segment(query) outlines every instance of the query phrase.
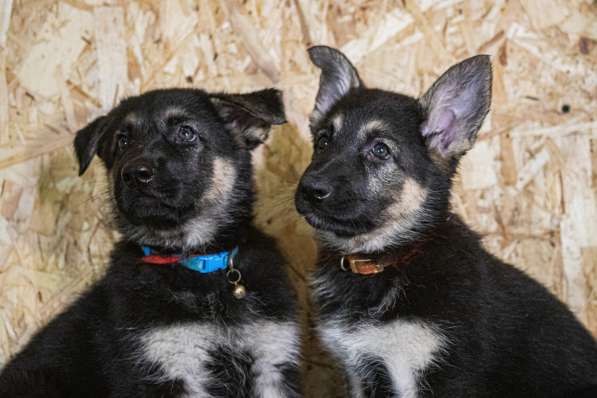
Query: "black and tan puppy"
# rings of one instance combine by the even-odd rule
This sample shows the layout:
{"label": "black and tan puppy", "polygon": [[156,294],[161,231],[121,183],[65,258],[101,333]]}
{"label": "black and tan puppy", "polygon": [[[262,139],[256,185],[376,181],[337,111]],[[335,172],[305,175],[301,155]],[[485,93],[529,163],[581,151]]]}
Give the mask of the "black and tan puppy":
{"label": "black and tan puppy", "polygon": [[271,125],[285,122],[281,93],[274,89],[239,95],[213,94],[191,89],[170,89],[150,92],[127,100],[77,133],[75,147],[82,174],[96,154],[102,159],[108,173],[115,220],[123,237],[114,249],[106,276],[33,338],[29,345],[8,364],[0,376],[0,397],[298,397],[298,333],[295,321],[295,297],[285,272],[285,263],[273,240],[252,227],[253,188],[250,150],[266,140]]}
{"label": "black and tan puppy", "polygon": [[491,103],[491,65],[487,55],[470,58],[448,69],[420,99],[366,87],[345,55],[326,46],[309,49],[310,58],[321,70],[320,85],[311,119],[314,147],[313,159],[302,178],[296,196],[297,209],[316,230],[323,247],[312,285],[314,301],[319,310],[316,329],[325,345],[345,367],[353,397],[544,397],[566,395],[597,385],[597,347],[594,339],[561,302],[524,273],[502,262],[484,250],[477,235],[449,211],[450,184],[460,157],[471,147]]}

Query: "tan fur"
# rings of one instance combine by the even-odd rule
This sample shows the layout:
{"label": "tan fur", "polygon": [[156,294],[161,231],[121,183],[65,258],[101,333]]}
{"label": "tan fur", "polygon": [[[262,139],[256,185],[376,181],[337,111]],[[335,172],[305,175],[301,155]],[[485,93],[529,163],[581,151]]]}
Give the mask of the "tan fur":
{"label": "tan fur", "polygon": [[236,179],[236,171],[231,161],[221,158],[215,158],[213,165],[213,172],[211,186],[204,196],[204,200],[209,201],[220,199],[223,200],[227,200],[228,196],[232,190]]}
{"label": "tan fur", "polygon": [[141,117],[137,114],[133,112],[128,114],[125,116],[124,121],[126,124],[134,125],[138,124],[141,119]]}
{"label": "tan fur", "polygon": [[371,132],[375,131],[386,130],[388,129],[387,125],[384,121],[374,119],[369,121],[365,124],[359,129],[358,136],[361,137],[365,136]]}
{"label": "tan fur", "polygon": [[412,178],[408,177],[404,182],[402,191],[399,200],[394,203],[388,210],[388,215],[392,218],[397,218],[406,216],[421,207],[421,206],[427,195],[427,190]]}
{"label": "tan fur", "polygon": [[162,120],[166,120],[173,117],[190,117],[190,116],[186,111],[185,109],[179,107],[173,106],[169,106],[171,107],[166,108],[163,113],[161,119]]}
{"label": "tan fur", "polygon": [[344,120],[344,115],[342,114],[338,114],[334,116],[332,120],[332,124],[334,128],[335,131],[340,131],[340,130],[342,127]]}
{"label": "tan fur", "polygon": [[209,206],[209,204],[203,204],[208,209],[204,213],[186,223],[183,227],[185,234],[185,247],[191,247],[199,245],[204,245],[210,242],[217,233],[217,228],[226,225],[228,219],[227,217],[232,193],[236,179],[236,171],[231,161],[221,158],[215,158],[213,167],[212,184],[201,200],[205,202],[217,202],[219,206]]}

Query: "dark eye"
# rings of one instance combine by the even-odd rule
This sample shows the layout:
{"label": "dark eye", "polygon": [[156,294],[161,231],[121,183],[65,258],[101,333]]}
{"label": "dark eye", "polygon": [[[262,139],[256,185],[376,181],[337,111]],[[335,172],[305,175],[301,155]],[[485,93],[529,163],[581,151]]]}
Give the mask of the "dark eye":
{"label": "dark eye", "polygon": [[323,135],[324,136],[319,137],[316,143],[316,150],[319,151],[324,151],[328,146],[330,142],[329,138],[327,136]]}
{"label": "dark eye", "polygon": [[186,125],[182,125],[178,127],[178,135],[181,141],[185,143],[191,143],[197,140],[197,133],[193,127]]}
{"label": "dark eye", "polygon": [[390,151],[389,147],[385,144],[381,142],[379,142],[375,144],[371,150],[374,156],[378,158],[379,159],[384,160],[388,159],[390,155]]}
{"label": "dark eye", "polygon": [[129,138],[123,133],[118,133],[117,136],[117,143],[120,150],[122,150],[127,146],[129,142]]}

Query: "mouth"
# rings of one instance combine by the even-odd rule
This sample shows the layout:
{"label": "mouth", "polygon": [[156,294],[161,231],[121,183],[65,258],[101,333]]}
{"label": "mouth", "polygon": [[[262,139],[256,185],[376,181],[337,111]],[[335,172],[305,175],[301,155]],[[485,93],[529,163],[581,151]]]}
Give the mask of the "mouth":
{"label": "mouth", "polygon": [[175,210],[177,208],[169,204],[161,198],[154,195],[147,195],[143,194],[135,197],[130,201],[130,207],[153,207],[165,209]]}
{"label": "mouth", "polygon": [[119,211],[129,222],[135,225],[145,225],[160,229],[169,229],[177,227],[185,217],[191,210],[191,207],[177,206],[155,195],[145,194],[138,193],[134,195],[127,195],[127,197],[122,197],[117,200]]}
{"label": "mouth", "polygon": [[361,234],[370,230],[369,223],[357,218],[346,219],[333,216],[316,209],[311,209],[308,211],[299,212],[308,223],[314,228],[321,231],[331,232],[340,237],[349,237]]}

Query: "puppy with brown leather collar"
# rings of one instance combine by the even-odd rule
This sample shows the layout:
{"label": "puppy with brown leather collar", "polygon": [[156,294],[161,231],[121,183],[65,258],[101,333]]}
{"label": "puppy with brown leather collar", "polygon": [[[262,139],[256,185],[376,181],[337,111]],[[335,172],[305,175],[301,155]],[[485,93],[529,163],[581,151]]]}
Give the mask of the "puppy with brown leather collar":
{"label": "puppy with brown leather collar", "polygon": [[272,239],[252,226],[253,182],[250,151],[266,140],[271,125],[285,123],[281,92],[271,89],[245,94],[212,94],[196,89],[171,89],[154,91],[125,100],[105,116],[101,116],[77,133],[74,144],[82,175],[96,154],[101,158],[107,172],[114,219],[122,237],[113,249],[107,274],[71,306],[42,329],[21,352],[12,359],[0,375],[0,397],[299,397],[298,378],[299,339],[294,292],[286,276],[285,262]]}
{"label": "puppy with brown leather collar", "polygon": [[565,306],[536,281],[485,251],[478,236],[449,210],[451,182],[460,159],[473,144],[491,103],[491,65],[488,56],[475,56],[449,68],[421,98],[365,87],[356,69],[340,51],[321,46],[309,49],[310,60],[322,70],[319,88],[310,122],[314,145],[313,159],[302,177],[295,199],[298,210],[315,229],[322,246],[312,285],[314,302],[318,308],[317,330],[325,346],[337,357],[346,370],[353,397],[522,397],[578,396],[594,392],[597,385],[597,346],[593,337]]}

